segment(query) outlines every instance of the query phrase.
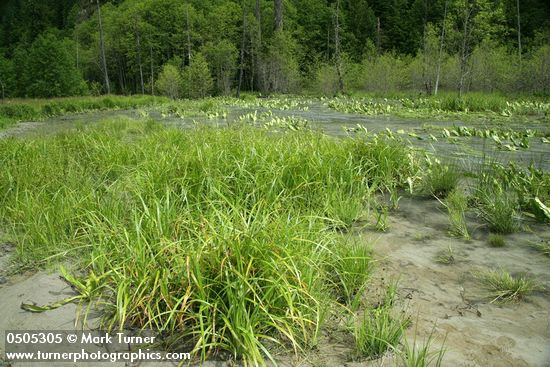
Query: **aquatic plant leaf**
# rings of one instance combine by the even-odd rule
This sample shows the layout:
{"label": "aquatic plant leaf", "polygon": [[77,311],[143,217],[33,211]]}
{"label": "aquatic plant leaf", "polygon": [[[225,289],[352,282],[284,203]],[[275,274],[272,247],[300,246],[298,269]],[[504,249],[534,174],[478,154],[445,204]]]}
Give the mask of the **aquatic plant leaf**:
{"label": "aquatic plant leaf", "polygon": [[550,219],[550,208],[545,205],[538,197],[535,197],[534,201],[547,218],[548,219]]}
{"label": "aquatic plant leaf", "polygon": [[45,306],[39,306],[35,303],[22,303],[20,307],[24,310],[29,312],[38,313],[44,312],[50,310],[56,309],[65,305],[73,302],[82,298],[81,294],[80,295],[72,296],[59,301],[44,305]]}

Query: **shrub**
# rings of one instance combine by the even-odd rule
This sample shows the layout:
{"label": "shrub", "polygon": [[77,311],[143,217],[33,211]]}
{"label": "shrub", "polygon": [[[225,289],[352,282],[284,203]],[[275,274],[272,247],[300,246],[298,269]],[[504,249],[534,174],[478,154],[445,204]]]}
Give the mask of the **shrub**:
{"label": "shrub", "polygon": [[181,96],[182,84],[182,79],[180,75],[179,70],[174,66],[170,64],[163,65],[163,67],[156,82],[156,87],[160,92],[160,93],[173,99],[177,99]]}

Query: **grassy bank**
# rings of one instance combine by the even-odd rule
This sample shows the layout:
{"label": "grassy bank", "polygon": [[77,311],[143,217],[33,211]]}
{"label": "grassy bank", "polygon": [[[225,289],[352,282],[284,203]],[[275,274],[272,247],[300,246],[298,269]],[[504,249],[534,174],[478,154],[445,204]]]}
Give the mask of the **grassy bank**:
{"label": "grassy bank", "polygon": [[[6,227],[17,241],[17,256],[21,262],[33,266],[79,259],[85,270],[72,280],[86,301],[101,302],[105,325],[113,327],[150,327],[178,333],[196,355],[204,359],[216,351],[227,351],[235,358],[257,364],[271,357],[273,346],[301,350],[315,346],[332,310],[351,315],[363,301],[361,297],[373,265],[368,247],[345,232],[374,205],[375,192],[399,189],[417,169],[410,159],[410,150],[396,140],[366,136],[339,141],[317,133],[305,131],[278,134],[243,126],[227,129],[199,129],[188,131],[164,128],[152,121],[140,122],[119,120],[100,124],[82,131],[24,140],[0,140],[0,214]],[[390,323],[389,311],[379,317]]]}
{"label": "grassy bank", "polygon": [[0,129],[14,124],[19,121],[28,120],[37,120],[54,116],[58,116],[69,113],[78,113],[98,110],[119,109],[128,109],[158,105],[169,102],[168,98],[143,95],[137,96],[112,96],[92,97],[75,97],[48,99],[14,99],[5,101],[0,104]]}
{"label": "grassy bank", "polygon": [[291,110],[307,111],[311,105],[319,103],[319,99],[328,107],[337,111],[370,115],[380,115],[431,120],[491,121],[495,122],[520,121],[550,121],[550,103],[540,98],[519,96],[515,98],[486,93],[469,93],[460,98],[454,93],[441,93],[437,96],[428,97],[402,93],[398,93],[383,97],[375,94],[363,94],[346,97],[329,98],[310,96],[306,97],[298,96],[281,95],[268,98],[259,98],[251,94],[244,94],[242,98],[220,97],[197,100],[171,100],[165,97],[139,96],[76,97],[39,100],[10,100],[0,104],[0,129],[10,126],[19,121],[30,120],[38,120],[63,114],[115,109],[134,109],[142,107],[152,107],[163,115],[187,116],[226,117],[228,108],[260,109]]}
{"label": "grassy bank", "polygon": [[485,120],[503,122],[513,120],[517,122],[517,118],[544,121],[550,121],[550,103],[543,98],[525,97],[510,98],[499,94],[479,93],[469,93],[460,97],[455,93],[442,93],[437,96],[417,96],[402,94],[392,96],[362,95],[350,97],[338,97],[327,100],[328,107],[341,112],[356,113],[371,115],[391,115],[408,118],[443,119],[456,119],[468,121],[475,120]]}

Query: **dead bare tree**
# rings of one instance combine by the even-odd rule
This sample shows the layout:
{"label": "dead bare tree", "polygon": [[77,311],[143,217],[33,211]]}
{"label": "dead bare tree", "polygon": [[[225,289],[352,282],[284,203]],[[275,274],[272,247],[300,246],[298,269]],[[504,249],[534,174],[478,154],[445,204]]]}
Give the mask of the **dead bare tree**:
{"label": "dead bare tree", "polygon": [[5,96],[5,87],[3,82],[1,81],[3,80],[0,80],[0,84],[2,91],[2,103],[4,102]]}
{"label": "dead bare tree", "polygon": [[257,23],[257,36],[259,44],[261,45],[262,40],[261,13],[260,0],[256,0],[255,7],[255,16]]}
{"label": "dead bare tree", "polygon": [[150,44],[150,70],[151,88],[151,93],[153,96],[155,95],[154,90],[154,74],[153,57],[153,53],[152,44]]}
{"label": "dead bare tree", "polygon": [[261,11],[260,0],[256,0],[254,13],[256,21],[256,26],[257,26],[255,39],[251,35],[252,66],[251,79],[250,83],[252,90],[256,86],[258,89],[262,79],[262,62],[261,58],[262,42],[262,26]]}
{"label": "dead bare tree", "polygon": [[105,86],[107,94],[110,94],[110,86],[108,73],[106,59],[104,43],[103,29],[102,24],[101,12],[99,0],[96,0],[98,17],[99,23],[100,45],[101,59],[105,82]]}
{"label": "dead bare tree", "polygon": [[432,88],[431,77],[428,77],[428,57],[427,50],[428,52],[427,29],[428,4],[428,0],[424,0],[423,3],[424,10],[423,19],[423,54],[422,73],[422,77],[427,95],[432,95]]}
{"label": "dead bare tree", "polygon": [[376,41],[377,55],[380,55],[381,53],[381,30],[380,17],[377,17],[377,28]]}

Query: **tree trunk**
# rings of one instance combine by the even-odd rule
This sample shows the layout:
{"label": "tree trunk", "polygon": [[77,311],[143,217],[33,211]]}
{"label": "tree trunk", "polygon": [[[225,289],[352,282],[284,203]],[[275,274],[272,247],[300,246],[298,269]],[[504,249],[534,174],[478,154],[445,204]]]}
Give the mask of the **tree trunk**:
{"label": "tree trunk", "polygon": [[429,59],[428,55],[427,32],[427,22],[428,4],[428,0],[424,0],[423,31],[423,54],[422,81],[423,79],[426,95],[432,95],[432,82],[431,78],[428,74],[428,70],[429,64],[428,66]]}
{"label": "tree trunk", "polygon": [[255,15],[257,26],[256,34],[256,38],[255,42],[252,42],[252,51],[253,55],[252,62],[253,63],[252,68],[253,72],[251,74],[251,88],[254,89],[255,87],[260,90],[261,70],[262,34],[261,13],[260,0],[256,0],[255,5]]}
{"label": "tree trunk", "polygon": [[464,13],[462,42],[460,54],[460,75],[458,93],[459,91],[459,97],[461,97],[465,91],[466,78],[468,73],[468,66],[470,55],[470,37],[472,29],[471,23],[472,9],[469,0],[465,0],[466,6]]}
{"label": "tree trunk", "polygon": [[439,86],[441,68],[442,58],[444,46],[445,34],[446,20],[447,12],[448,0],[445,1],[444,11],[444,15],[440,40],[440,44],[438,58],[436,74],[436,78],[434,90],[434,95],[437,95]]}
{"label": "tree trunk", "polygon": [[255,15],[257,23],[258,28],[257,29],[257,36],[259,45],[261,46],[262,38],[261,16],[261,13],[260,0],[256,0],[255,9]]}
{"label": "tree trunk", "polygon": [[110,94],[110,86],[107,67],[106,60],[104,44],[103,30],[102,25],[102,20],[101,16],[99,0],[96,0],[99,23],[100,43],[100,47],[102,63],[103,70],[104,74],[105,84],[107,94]]}
{"label": "tree trunk", "polygon": [[340,25],[339,20],[340,0],[337,0],[336,8],[335,23],[335,59],[336,69],[338,80],[338,93],[343,92],[344,86],[342,74],[341,70],[340,39]]}
{"label": "tree trunk", "polygon": [[517,28],[518,48],[518,53],[520,64],[521,66],[522,56],[522,51],[521,34],[521,30],[520,11],[520,5],[519,0],[516,1],[517,9]]}
{"label": "tree trunk", "polygon": [[141,55],[141,50],[140,35],[139,30],[136,29],[137,52],[138,61],[140,77],[141,90],[142,94],[145,94],[144,87],[143,71]]}
{"label": "tree trunk", "polygon": [[236,98],[240,98],[240,94],[242,85],[244,69],[244,54],[246,31],[246,12],[244,6],[243,9],[243,23],[242,38],[240,54],[239,78],[236,94]]}
{"label": "tree trunk", "polygon": [[186,16],[187,36],[187,53],[188,65],[190,65],[191,61],[191,41],[190,30],[189,11],[189,3],[186,8]]}
{"label": "tree trunk", "polygon": [[5,98],[5,94],[4,83],[3,84],[2,80],[0,80],[0,86],[2,90],[2,103],[3,103]]}
{"label": "tree trunk", "polygon": [[76,57],[76,67],[78,71],[79,69],[79,44],[77,32],[75,32],[75,39]]}
{"label": "tree trunk", "polygon": [[155,95],[154,90],[154,75],[153,60],[153,56],[152,45],[150,45],[150,70],[151,78],[150,76],[151,82],[151,93],[153,96]]}
{"label": "tree trunk", "polygon": [[123,94],[126,94],[125,72],[125,66],[120,54],[117,57],[117,62],[118,76],[120,88],[120,92]]}
{"label": "tree trunk", "polygon": [[381,53],[381,30],[380,17],[377,17],[377,35],[376,39],[377,55],[380,55]]}
{"label": "tree trunk", "polygon": [[275,27],[275,31],[281,31],[283,28],[283,16],[282,1],[284,0],[274,0],[274,7]]}

